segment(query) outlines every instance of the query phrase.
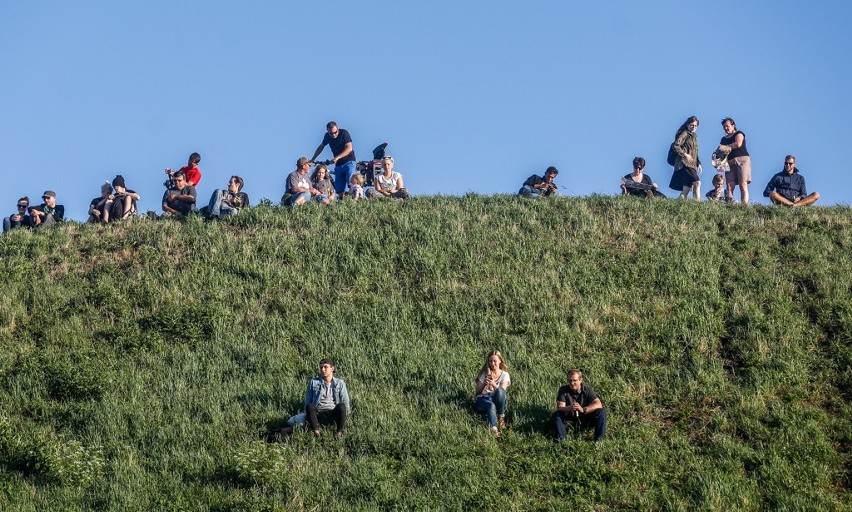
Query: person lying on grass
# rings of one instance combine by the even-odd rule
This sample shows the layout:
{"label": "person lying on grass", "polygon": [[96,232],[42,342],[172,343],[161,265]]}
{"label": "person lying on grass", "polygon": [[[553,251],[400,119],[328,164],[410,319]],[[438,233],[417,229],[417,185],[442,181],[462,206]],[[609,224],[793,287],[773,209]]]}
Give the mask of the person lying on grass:
{"label": "person lying on grass", "polygon": [[538,197],[555,195],[559,187],[553,182],[559,171],[555,167],[551,166],[546,169],[543,177],[535,174],[531,175],[524,183],[517,194],[524,197]]}
{"label": "person lying on grass", "polygon": [[606,430],[606,413],[601,401],[592,388],[583,383],[583,373],[578,369],[573,369],[568,372],[568,384],[563,386],[557,391],[556,410],[550,418],[557,437],[560,442],[566,438],[566,425],[570,424],[575,428],[587,428],[594,427],[594,441],[600,441],[605,438]]}
{"label": "person lying on grass", "polygon": [[475,407],[477,411],[485,413],[492,432],[495,437],[500,437],[499,428],[505,428],[505,415],[507,400],[507,389],[511,383],[507,365],[499,350],[493,350],[485,357],[485,363],[479,372],[476,382]]}
{"label": "person lying on grass", "polygon": [[307,386],[305,400],[305,412],[308,426],[315,436],[321,436],[320,426],[321,422],[325,423],[332,419],[336,426],[335,436],[340,437],[344,431],[347,415],[351,412],[349,396],[345,382],[341,379],[334,377],[335,363],[333,359],[325,358],[320,361],[319,368],[320,374],[309,381]]}

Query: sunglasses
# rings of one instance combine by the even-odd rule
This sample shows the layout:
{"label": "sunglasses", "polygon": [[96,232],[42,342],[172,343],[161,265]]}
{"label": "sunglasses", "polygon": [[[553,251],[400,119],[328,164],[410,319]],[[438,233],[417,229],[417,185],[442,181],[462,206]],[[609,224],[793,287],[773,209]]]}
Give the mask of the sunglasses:
{"label": "sunglasses", "polygon": [[28,207],[28,205],[26,204],[17,204],[17,208],[20,209],[24,209]]}

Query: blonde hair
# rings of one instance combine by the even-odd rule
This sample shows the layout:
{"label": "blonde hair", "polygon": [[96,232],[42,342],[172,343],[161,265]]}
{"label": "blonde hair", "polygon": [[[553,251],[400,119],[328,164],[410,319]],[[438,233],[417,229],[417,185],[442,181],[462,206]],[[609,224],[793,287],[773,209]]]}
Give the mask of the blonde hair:
{"label": "blonde hair", "polygon": [[363,185],[364,181],[364,178],[362,174],[358,173],[352,176],[350,180],[350,184],[352,184]]}
{"label": "blonde hair", "polygon": [[497,356],[500,360],[499,368],[502,370],[508,371],[508,366],[500,351],[495,349],[490,352],[486,355],[483,367],[480,370],[479,375],[483,375],[489,371],[489,362],[492,356]]}
{"label": "blonde hair", "polygon": [[712,179],[712,183],[714,186],[718,186],[724,183],[724,177],[720,174],[716,174]]}

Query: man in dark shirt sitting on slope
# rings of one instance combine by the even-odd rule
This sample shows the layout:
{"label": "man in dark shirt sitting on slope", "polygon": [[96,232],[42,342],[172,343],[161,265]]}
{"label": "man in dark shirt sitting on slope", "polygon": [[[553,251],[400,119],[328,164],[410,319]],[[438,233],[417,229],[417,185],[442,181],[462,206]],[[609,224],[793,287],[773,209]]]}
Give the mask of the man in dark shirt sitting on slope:
{"label": "man in dark shirt sitting on slope", "polygon": [[557,409],[550,418],[559,441],[565,440],[566,434],[566,424],[570,423],[575,427],[594,427],[594,442],[604,440],[606,432],[607,416],[600,399],[592,388],[583,383],[583,373],[577,369],[573,369],[568,372],[568,384],[558,389],[556,405]]}
{"label": "man in dark shirt sitting on slope", "polygon": [[173,188],[169,188],[164,194],[162,204],[164,215],[186,215],[195,211],[195,207],[197,195],[195,187],[187,183],[186,175],[182,171],[178,171],[173,178],[174,184]]}
{"label": "man in dark shirt sitting on slope", "polygon": [[795,166],[796,160],[793,155],[786,155],[785,160],[784,169],[773,176],[763,193],[764,197],[769,197],[774,204],[779,204],[792,207],[807,206],[811,205],[817,201],[820,197],[817,192],[807,193],[804,177],[800,175],[798,170]]}

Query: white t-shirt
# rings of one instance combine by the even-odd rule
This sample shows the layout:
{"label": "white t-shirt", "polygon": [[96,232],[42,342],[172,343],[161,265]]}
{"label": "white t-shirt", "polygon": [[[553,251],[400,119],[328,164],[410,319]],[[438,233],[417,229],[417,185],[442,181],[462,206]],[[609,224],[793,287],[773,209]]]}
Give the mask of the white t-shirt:
{"label": "white t-shirt", "polygon": [[401,177],[400,173],[392,171],[391,176],[388,178],[385,177],[384,173],[383,173],[376,177],[376,181],[380,184],[382,190],[387,191],[392,193],[397,191],[397,185],[398,181]]}
{"label": "white t-shirt", "polygon": [[[502,387],[508,387],[511,383],[510,377],[508,371],[502,371],[500,375],[490,386],[486,386],[478,396],[484,396],[490,398],[496,389]],[[477,380],[479,385],[484,385],[486,378],[486,373],[482,373]]]}

